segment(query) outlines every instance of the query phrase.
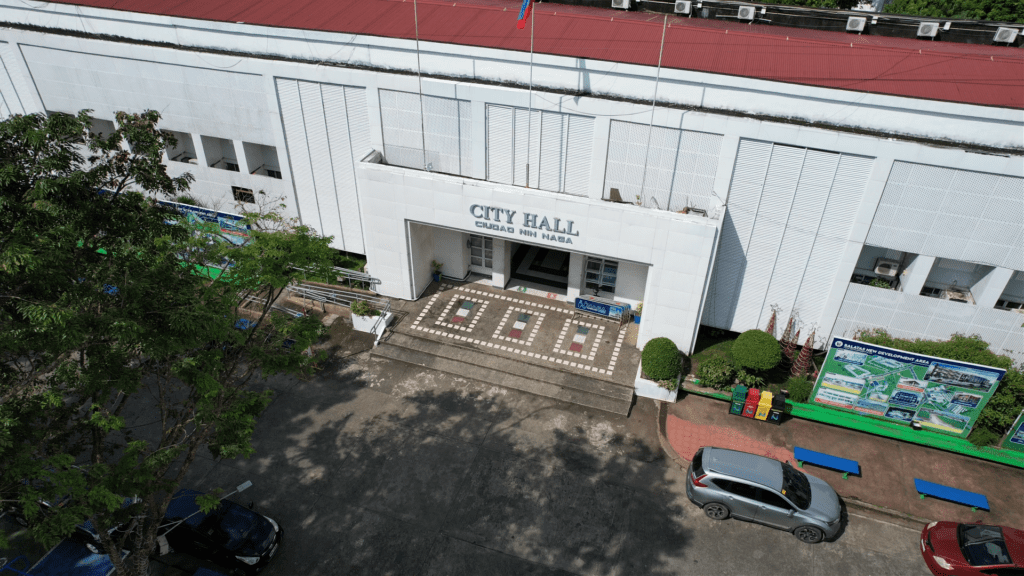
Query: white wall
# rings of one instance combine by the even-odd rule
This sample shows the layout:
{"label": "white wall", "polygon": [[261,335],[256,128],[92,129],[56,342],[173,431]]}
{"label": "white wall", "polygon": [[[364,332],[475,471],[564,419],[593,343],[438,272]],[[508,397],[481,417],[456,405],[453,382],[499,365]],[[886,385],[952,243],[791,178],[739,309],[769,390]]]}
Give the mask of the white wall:
{"label": "white wall", "polygon": [[1024,315],[1014,312],[939,299],[852,283],[848,289],[831,336],[851,337],[863,329],[882,328],[898,338],[946,340],[955,334],[978,334],[988,343],[993,352],[1010,356],[1016,362],[1024,362]]}
{"label": "white wall", "polygon": [[870,243],[915,253],[1024,270],[1024,178],[939,166],[898,161],[894,163],[867,238]]}

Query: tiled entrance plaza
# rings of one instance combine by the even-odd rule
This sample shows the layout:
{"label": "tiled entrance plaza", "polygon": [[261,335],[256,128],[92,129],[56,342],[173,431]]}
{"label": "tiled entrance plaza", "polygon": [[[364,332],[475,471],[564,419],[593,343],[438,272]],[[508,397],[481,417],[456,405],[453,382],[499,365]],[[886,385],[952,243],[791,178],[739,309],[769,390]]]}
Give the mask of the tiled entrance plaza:
{"label": "tiled entrance plaza", "polygon": [[398,332],[476,349],[499,356],[632,386],[640,356],[635,346],[637,327],[631,323],[620,328],[619,322],[586,315],[578,315],[570,303],[519,292],[498,290],[484,283],[446,283],[432,285],[425,295],[415,302],[404,302],[401,307],[409,315],[394,327]]}

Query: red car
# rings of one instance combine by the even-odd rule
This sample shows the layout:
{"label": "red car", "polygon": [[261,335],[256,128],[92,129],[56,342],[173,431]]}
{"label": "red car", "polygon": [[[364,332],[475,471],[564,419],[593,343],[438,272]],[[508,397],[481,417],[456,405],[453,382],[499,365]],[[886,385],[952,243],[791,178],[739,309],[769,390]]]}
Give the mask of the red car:
{"label": "red car", "polygon": [[1004,527],[978,524],[961,524],[943,521],[930,523],[924,528],[921,538],[921,549],[923,557],[931,572],[937,576],[1024,576],[1024,531]]}

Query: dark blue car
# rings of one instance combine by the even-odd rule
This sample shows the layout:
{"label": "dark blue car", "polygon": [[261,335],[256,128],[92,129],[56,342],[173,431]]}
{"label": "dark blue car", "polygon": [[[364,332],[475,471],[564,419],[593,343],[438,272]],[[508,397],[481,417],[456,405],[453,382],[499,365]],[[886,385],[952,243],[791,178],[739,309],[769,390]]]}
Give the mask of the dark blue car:
{"label": "dark blue car", "polygon": [[262,570],[277,553],[283,538],[283,531],[275,521],[246,507],[227,500],[221,500],[217,509],[203,514],[195,500],[204,493],[183,488],[175,494],[165,516],[165,525],[169,527],[162,532],[172,550],[206,560],[227,568],[249,574],[255,574]]}

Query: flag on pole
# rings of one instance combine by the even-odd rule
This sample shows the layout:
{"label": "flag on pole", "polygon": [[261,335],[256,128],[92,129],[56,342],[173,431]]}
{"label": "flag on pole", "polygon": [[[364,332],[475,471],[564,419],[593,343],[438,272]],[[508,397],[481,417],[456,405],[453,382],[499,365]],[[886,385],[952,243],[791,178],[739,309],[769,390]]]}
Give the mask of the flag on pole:
{"label": "flag on pole", "polygon": [[524,0],[518,17],[517,26],[518,29],[524,29],[532,7],[532,0]]}

